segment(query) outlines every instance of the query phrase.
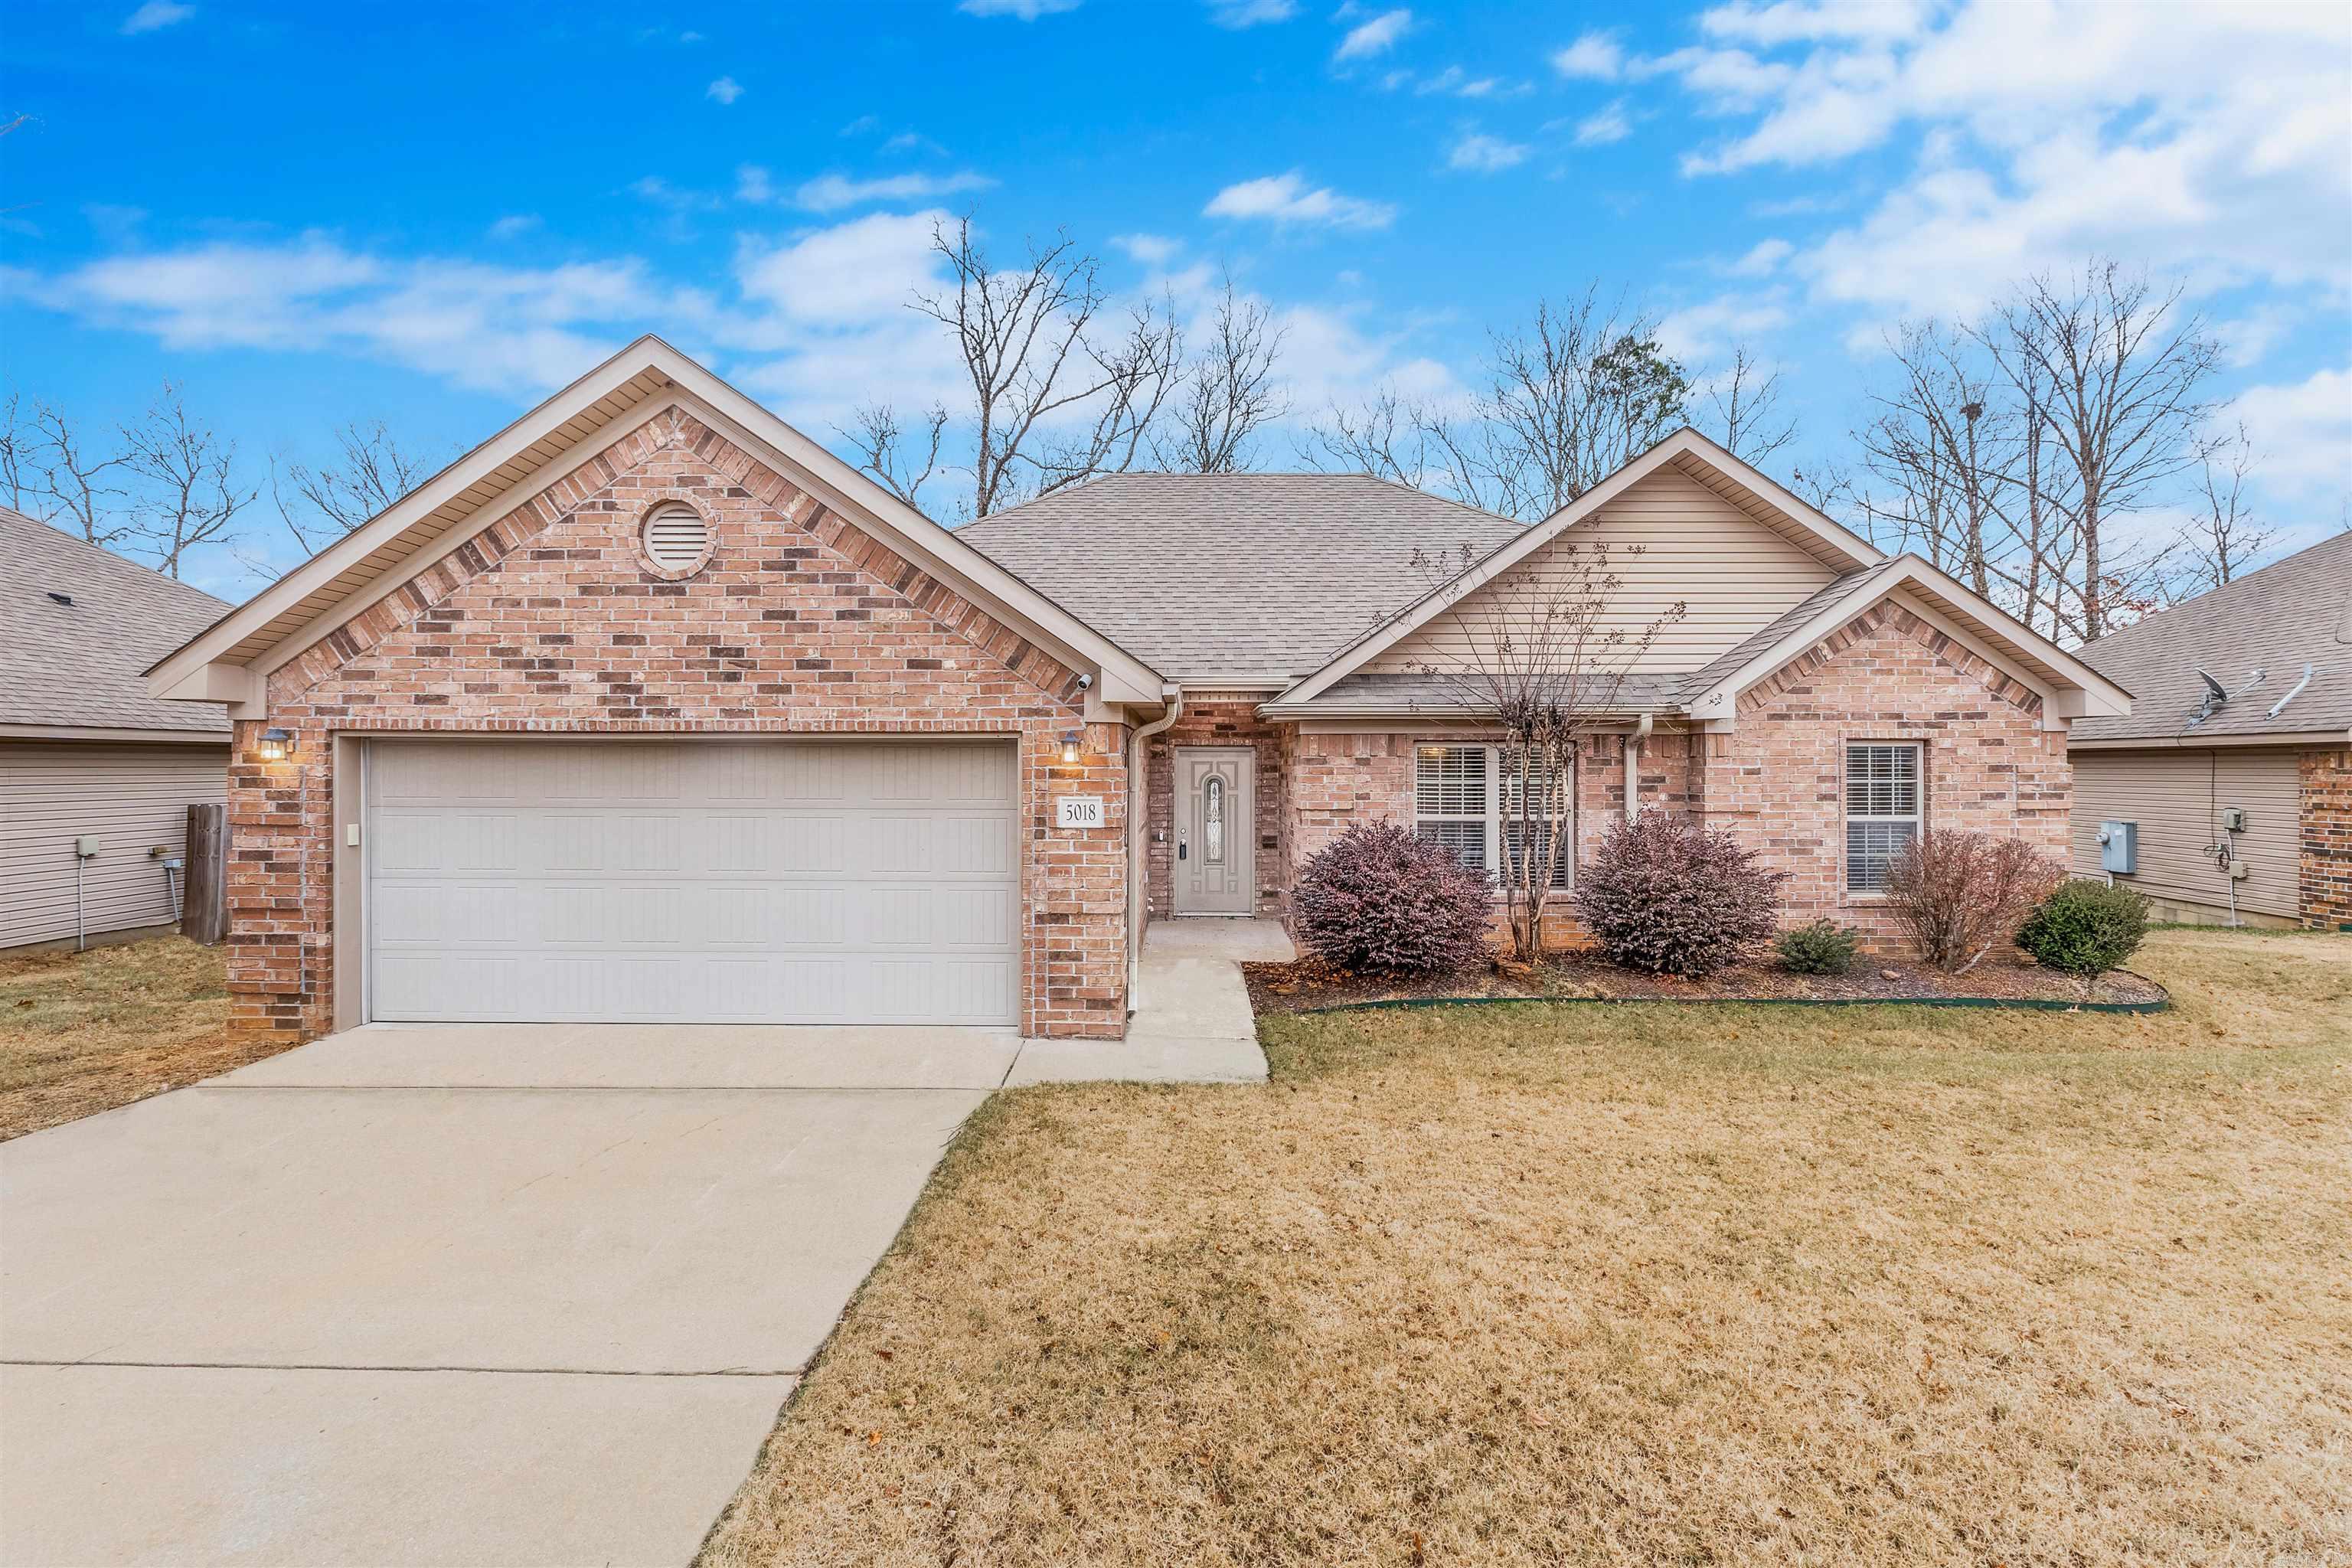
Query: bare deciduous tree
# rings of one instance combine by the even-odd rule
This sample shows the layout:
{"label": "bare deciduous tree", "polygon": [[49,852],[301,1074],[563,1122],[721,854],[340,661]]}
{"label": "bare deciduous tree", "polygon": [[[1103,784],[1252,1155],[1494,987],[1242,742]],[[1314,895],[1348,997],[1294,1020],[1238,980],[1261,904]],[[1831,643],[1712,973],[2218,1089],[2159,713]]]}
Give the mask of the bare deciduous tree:
{"label": "bare deciduous tree", "polygon": [[1541,568],[1517,566],[1481,584],[1465,578],[1476,552],[1465,549],[1414,562],[1441,601],[1419,641],[1430,651],[1412,664],[1436,689],[1431,711],[1479,725],[1501,740],[1502,863],[1491,868],[1503,889],[1515,955],[1527,963],[1541,956],[1544,910],[1573,852],[1574,768],[1586,739],[1601,725],[1624,720],[1627,677],[1665,628],[1686,613],[1680,601],[1643,623],[1618,604],[1622,584],[1607,546],[1565,542],[1550,547]]}
{"label": "bare deciduous tree", "polygon": [[936,408],[925,416],[925,436],[911,439],[887,405],[860,411],[857,430],[845,433],[867,471],[911,501],[926,480],[951,470],[969,474],[971,489],[955,502],[959,516],[976,519],[1099,474],[1134,467],[1177,374],[1181,338],[1170,312],[1150,303],[1135,308],[1115,329],[1104,319],[1110,301],[1099,283],[1097,262],[1063,234],[1048,243],[1032,242],[1023,267],[994,270],[968,216],[934,228],[932,251],[945,265],[952,289],[916,296],[910,306],[950,330],[971,390],[971,460],[952,469],[940,461],[940,445],[951,421]]}
{"label": "bare deciduous tree", "polygon": [[2257,460],[2246,427],[2241,423],[2232,429],[2208,436],[2198,444],[2198,506],[2185,531],[2184,543],[2188,563],[2176,596],[2186,598],[2229,584],[2271,546],[2276,535],[2255,514],[2244,489]]}
{"label": "bare deciduous tree", "polygon": [[235,469],[236,443],[219,439],[206,425],[190,418],[178,385],[168,383],[139,423],[123,430],[122,468],[141,482],[131,508],[133,546],[166,575],[179,577],[187,552],[203,545],[229,542],[234,519],[259,492],[240,485]]}
{"label": "bare deciduous tree", "polygon": [[1876,395],[1877,416],[1854,437],[1866,463],[1897,503],[1885,516],[1907,544],[1917,543],[1932,563],[1962,578],[1979,594],[1990,595],[1997,542],[1988,536],[1999,525],[1994,507],[2013,421],[1989,403],[1992,368],[1973,353],[1975,341],[1931,321],[1905,323],[1886,340],[1899,375],[1894,391]]}
{"label": "bare deciduous tree", "polygon": [[1301,456],[1320,468],[1375,472],[1506,515],[1532,521],[1552,514],[1685,422],[1692,386],[1682,367],[1657,342],[1655,317],[1602,300],[1593,289],[1567,303],[1540,302],[1527,327],[1490,333],[1483,386],[1463,411],[1402,400],[1387,390],[1353,410],[1335,408],[1310,430]]}
{"label": "bare deciduous tree", "polygon": [[2126,561],[2110,551],[2113,520],[2145,505],[2156,490],[2196,462],[2195,435],[2210,411],[2208,387],[2221,353],[2200,317],[2181,308],[2183,287],[2177,282],[2160,291],[2112,259],[2094,258],[2076,274],[2030,279],[1979,340],[2006,364],[2012,384],[2032,378],[2048,389],[2040,414],[2053,445],[2073,471],[2074,503],[2071,531],[2077,545],[2075,631],[2087,641],[2107,630],[2117,601],[2133,601],[2144,594]]}
{"label": "bare deciduous tree", "polygon": [[380,421],[349,423],[333,431],[339,460],[313,468],[298,461],[286,462],[282,473],[274,462],[270,478],[273,498],[287,528],[306,555],[353,531],[405,496],[425,475],[421,466],[402,452],[385,423]]}
{"label": "bare deciduous tree", "polygon": [[1717,437],[1727,451],[1751,464],[1759,465],[1794,441],[1797,432],[1796,419],[1781,407],[1781,375],[1778,366],[1766,366],[1753,357],[1745,344],[1735,344],[1730,363],[1704,384]]}
{"label": "bare deciduous tree", "polygon": [[64,527],[92,543],[113,549],[135,533],[134,521],[126,508],[127,454],[119,449],[101,453],[91,450],[70,418],[58,405],[12,394],[5,405],[5,480],[13,508]]}
{"label": "bare deciduous tree", "polygon": [[1225,279],[1204,343],[1185,366],[1160,429],[1152,437],[1152,452],[1160,468],[1175,472],[1225,473],[1245,469],[1253,464],[1253,439],[1262,428],[1287,413],[1287,402],[1273,377],[1286,332],[1264,304],[1239,296],[1230,277]]}

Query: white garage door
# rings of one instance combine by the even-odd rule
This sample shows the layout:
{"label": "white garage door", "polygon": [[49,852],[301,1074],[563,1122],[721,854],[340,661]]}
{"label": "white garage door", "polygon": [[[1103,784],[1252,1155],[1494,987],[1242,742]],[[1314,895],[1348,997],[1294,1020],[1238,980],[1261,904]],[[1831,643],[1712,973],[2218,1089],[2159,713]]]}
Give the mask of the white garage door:
{"label": "white garage door", "polygon": [[372,1016],[398,1021],[566,1020],[1003,1025],[1017,1022],[1019,972],[1015,750],[1009,742],[622,742],[395,740],[369,743],[364,825]]}

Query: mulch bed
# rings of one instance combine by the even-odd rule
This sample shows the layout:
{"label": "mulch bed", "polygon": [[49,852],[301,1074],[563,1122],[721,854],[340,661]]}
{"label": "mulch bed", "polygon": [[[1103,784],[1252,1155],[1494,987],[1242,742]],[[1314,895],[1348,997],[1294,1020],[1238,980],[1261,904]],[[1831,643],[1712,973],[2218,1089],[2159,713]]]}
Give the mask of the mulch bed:
{"label": "mulch bed", "polygon": [[1989,954],[1965,973],[1951,974],[1908,960],[1865,955],[1844,975],[1797,975],[1767,962],[1738,966],[1696,982],[1619,968],[1593,952],[1563,952],[1529,970],[1496,967],[1437,977],[1350,972],[1310,956],[1290,963],[1249,963],[1242,965],[1254,1008],[1262,1013],[1298,1012],[1365,1002],[1455,999],[1530,999],[1882,1002],[1966,1000],[2142,1005],[2164,1002],[2168,994],[2154,982],[2129,971],[2112,971],[2091,986],[2014,952]]}

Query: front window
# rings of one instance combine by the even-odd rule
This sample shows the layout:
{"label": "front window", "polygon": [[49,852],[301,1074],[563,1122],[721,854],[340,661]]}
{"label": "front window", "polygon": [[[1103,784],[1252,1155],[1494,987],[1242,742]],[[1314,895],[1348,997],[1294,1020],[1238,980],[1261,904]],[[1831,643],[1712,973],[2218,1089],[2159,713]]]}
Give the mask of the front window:
{"label": "front window", "polygon": [[[1524,786],[1516,752],[1507,748],[1486,745],[1423,744],[1415,752],[1415,830],[1420,837],[1444,844],[1469,868],[1495,877],[1507,862],[1515,868],[1521,863],[1520,794]],[[1559,889],[1570,886],[1570,834],[1565,831],[1552,868],[1551,886]],[[1546,824],[1539,814],[1531,825],[1539,829]],[[1538,800],[1538,813],[1551,802]],[[1558,787],[1538,781],[1538,788]]]}
{"label": "front window", "polygon": [[1917,838],[1921,822],[1921,748],[1916,743],[1872,743],[1849,745],[1846,761],[1846,875],[1849,892],[1879,892],[1885,889],[1888,869],[1896,856]]}

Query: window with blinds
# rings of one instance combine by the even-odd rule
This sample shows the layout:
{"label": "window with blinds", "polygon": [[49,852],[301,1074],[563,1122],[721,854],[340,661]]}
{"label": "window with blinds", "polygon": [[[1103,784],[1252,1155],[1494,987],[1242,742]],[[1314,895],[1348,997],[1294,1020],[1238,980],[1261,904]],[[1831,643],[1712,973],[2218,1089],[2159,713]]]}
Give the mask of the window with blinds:
{"label": "window with blinds", "polygon": [[1491,823],[1490,747],[1469,745],[1426,745],[1416,748],[1415,784],[1415,830],[1420,837],[1445,845],[1470,868],[1487,872],[1494,863],[1488,852]]}
{"label": "window with blinds", "polygon": [[1871,743],[1849,745],[1846,755],[1846,875],[1850,892],[1884,891],[1889,866],[1899,853],[1917,838],[1922,820],[1921,748],[1917,743]]}
{"label": "window with blinds", "polygon": [[[1506,864],[1516,870],[1524,861],[1520,800],[1528,782],[1521,777],[1517,752],[1492,745],[1426,745],[1415,748],[1415,829],[1419,837],[1446,845],[1468,868],[1497,876]],[[1554,856],[1550,885],[1558,889],[1570,886],[1572,831],[1566,831]],[[1549,790],[1562,787],[1555,781],[1536,785],[1546,794],[1535,805],[1538,814],[1551,805]],[[1539,815],[1533,825],[1539,832],[1545,825]]]}

